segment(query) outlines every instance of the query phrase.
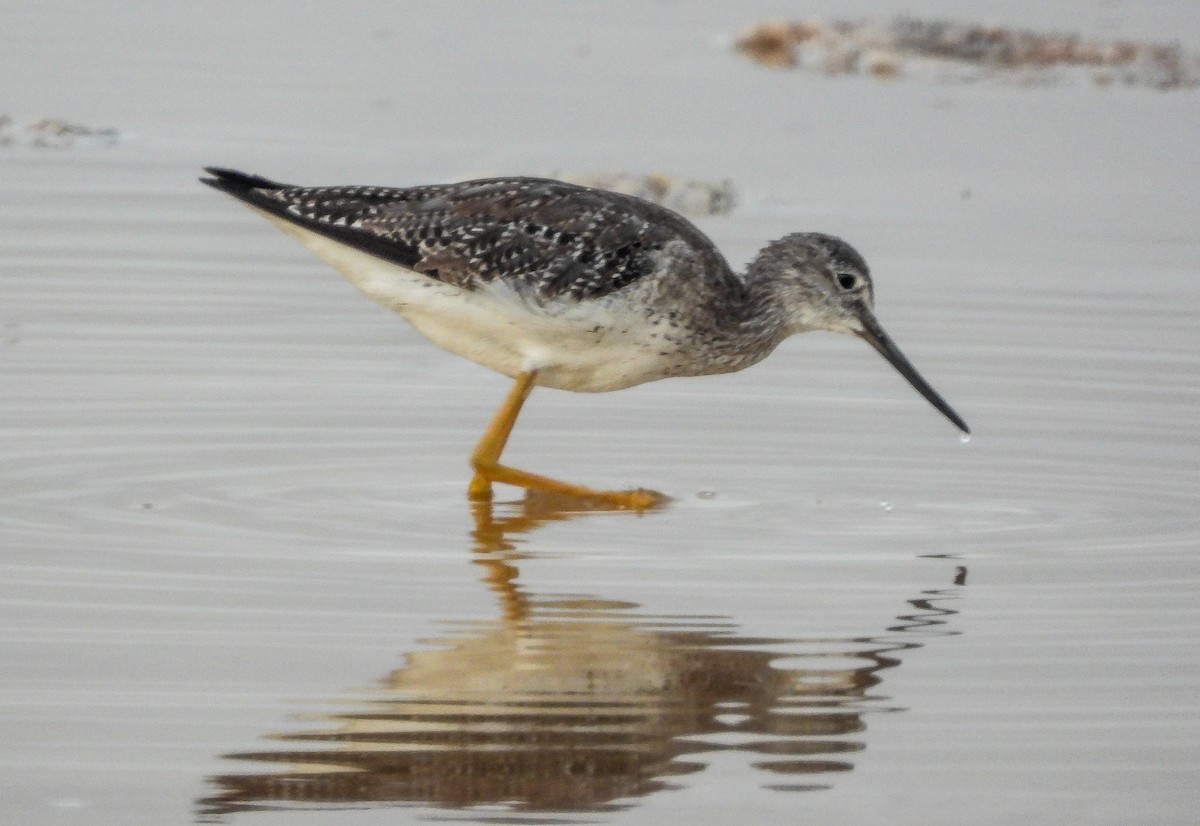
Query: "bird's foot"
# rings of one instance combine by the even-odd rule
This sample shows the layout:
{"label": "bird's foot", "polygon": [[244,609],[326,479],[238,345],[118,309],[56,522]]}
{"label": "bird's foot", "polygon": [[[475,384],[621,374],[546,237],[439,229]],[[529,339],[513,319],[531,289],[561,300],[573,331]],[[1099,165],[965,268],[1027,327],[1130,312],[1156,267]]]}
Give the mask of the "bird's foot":
{"label": "bird's foot", "polygon": [[487,466],[476,464],[475,473],[468,487],[468,496],[473,501],[489,501],[493,498],[492,483],[503,483],[579,501],[580,504],[599,505],[603,509],[644,511],[666,504],[670,499],[663,494],[646,489],[615,491],[598,490],[565,482],[502,465]]}

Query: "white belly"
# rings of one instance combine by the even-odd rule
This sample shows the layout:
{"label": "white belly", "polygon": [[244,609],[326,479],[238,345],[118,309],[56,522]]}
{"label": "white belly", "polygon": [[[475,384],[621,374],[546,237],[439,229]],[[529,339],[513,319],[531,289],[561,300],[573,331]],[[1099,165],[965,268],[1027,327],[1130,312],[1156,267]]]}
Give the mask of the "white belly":
{"label": "white belly", "polygon": [[581,392],[596,392],[620,389],[663,377],[668,357],[663,357],[664,343],[659,332],[639,318],[616,318],[609,302],[604,299],[544,307],[530,305],[508,286],[498,281],[470,292],[358,250],[261,211],[257,211],[334,267],[369,298],[400,314],[436,345],[510,377],[537,369],[537,385]]}

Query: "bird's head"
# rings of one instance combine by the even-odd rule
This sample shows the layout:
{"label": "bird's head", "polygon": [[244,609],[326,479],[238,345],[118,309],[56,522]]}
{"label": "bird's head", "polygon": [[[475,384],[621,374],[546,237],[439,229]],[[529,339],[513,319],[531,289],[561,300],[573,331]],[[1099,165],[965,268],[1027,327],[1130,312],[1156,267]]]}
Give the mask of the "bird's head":
{"label": "bird's head", "polygon": [[768,244],[749,266],[750,281],[770,286],[773,300],[787,312],[785,323],[788,334],[819,330],[853,334],[869,343],[923,396],[964,433],[970,432],[965,422],[923,378],[886,333],[874,316],[874,289],[868,266],[862,256],[849,244],[837,237],[818,233],[795,233]]}

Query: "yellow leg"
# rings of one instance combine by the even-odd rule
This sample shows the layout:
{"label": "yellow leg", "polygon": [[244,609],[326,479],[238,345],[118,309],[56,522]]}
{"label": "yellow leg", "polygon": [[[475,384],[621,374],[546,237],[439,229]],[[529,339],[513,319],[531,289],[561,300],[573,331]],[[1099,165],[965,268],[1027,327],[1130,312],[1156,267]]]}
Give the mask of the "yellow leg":
{"label": "yellow leg", "polygon": [[520,470],[499,464],[499,460],[522,406],[532,390],[537,372],[531,371],[518,376],[515,384],[481,439],[471,457],[474,474],[468,489],[469,498],[476,501],[486,501],[492,498],[492,483],[503,483],[525,488],[530,488],[583,499],[601,500],[621,509],[646,509],[663,502],[662,497],[646,490],[619,491],[600,491]]}
{"label": "yellow leg", "polygon": [[497,481],[491,471],[498,467],[498,461],[521,409],[533,388],[536,372],[527,372],[519,375],[512,389],[494,417],[471,456],[471,463],[475,472],[468,489],[469,497],[477,501],[486,501],[492,499],[491,482]]}

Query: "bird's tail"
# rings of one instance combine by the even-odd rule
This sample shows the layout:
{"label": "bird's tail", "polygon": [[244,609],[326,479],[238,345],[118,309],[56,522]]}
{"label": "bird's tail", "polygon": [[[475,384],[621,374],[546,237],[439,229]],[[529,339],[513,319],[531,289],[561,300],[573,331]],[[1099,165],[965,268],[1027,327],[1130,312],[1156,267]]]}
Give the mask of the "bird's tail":
{"label": "bird's tail", "polygon": [[218,167],[204,167],[205,171],[213,177],[200,178],[201,182],[246,201],[245,196],[249,191],[267,189],[272,190],[283,189],[286,185],[265,178],[261,176],[249,174],[235,170]]}

